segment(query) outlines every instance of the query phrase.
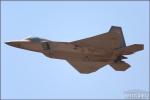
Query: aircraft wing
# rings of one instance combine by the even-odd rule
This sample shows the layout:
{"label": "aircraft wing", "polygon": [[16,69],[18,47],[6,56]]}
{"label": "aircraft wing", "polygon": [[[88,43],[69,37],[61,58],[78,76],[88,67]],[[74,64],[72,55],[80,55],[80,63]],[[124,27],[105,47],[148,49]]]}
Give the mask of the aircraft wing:
{"label": "aircraft wing", "polygon": [[101,49],[112,49],[124,47],[126,46],[122,31],[121,27],[118,27],[112,26],[109,31],[109,32],[102,34],[92,37],[84,39],[71,42],[73,44],[80,47],[80,46],[83,47],[83,46],[88,47],[93,47]]}
{"label": "aircraft wing", "polygon": [[86,74],[97,71],[100,67],[101,68],[107,64],[107,62],[88,62],[78,61],[74,61],[68,60],[68,61],[75,69],[81,73],[88,73]]}

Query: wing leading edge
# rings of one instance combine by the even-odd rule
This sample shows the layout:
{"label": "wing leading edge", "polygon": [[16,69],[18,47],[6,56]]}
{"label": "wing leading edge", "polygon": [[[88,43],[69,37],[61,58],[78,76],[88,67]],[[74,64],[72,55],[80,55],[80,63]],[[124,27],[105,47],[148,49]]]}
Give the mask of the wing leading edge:
{"label": "wing leading edge", "polygon": [[102,34],[92,37],[84,39],[71,42],[73,44],[78,45],[76,46],[87,47],[93,47],[97,48],[110,49],[114,49],[124,47],[126,46],[122,31],[121,27],[112,26],[109,31],[109,32]]}

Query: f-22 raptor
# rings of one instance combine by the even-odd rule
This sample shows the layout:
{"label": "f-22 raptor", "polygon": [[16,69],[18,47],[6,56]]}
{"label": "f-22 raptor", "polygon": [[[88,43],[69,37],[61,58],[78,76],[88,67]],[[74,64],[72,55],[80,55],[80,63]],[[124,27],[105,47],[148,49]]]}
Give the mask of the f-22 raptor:
{"label": "f-22 raptor", "polygon": [[87,74],[90,73],[94,72],[106,65],[109,64],[114,69],[117,71],[124,71],[130,67],[130,65],[124,61],[121,60],[126,59],[128,58],[123,55],[128,55],[132,54],[136,52],[144,49],[144,45],[142,44],[135,44],[128,46],[126,46],[126,45],[121,27],[113,26],[112,26],[108,32],[92,37],[75,41],[71,42],[59,42],[51,41],[49,40],[36,37],[33,37],[27,38],[24,40],[15,41],[7,42],[5,43],[11,46],[19,48],[28,50],[42,53],[46,56],[52,58],[67,60],[75,69],[81,73]]}

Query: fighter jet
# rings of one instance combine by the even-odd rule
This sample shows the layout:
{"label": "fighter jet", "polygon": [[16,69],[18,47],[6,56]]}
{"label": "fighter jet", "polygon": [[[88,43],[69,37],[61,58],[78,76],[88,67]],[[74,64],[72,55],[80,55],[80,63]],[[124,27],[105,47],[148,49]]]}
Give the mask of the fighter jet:
{"label": "fighter jet", "polygon": [[51,58],[67,60],[75,69],[81,73],[87,74],[90,73],[94,72],[106,65],[109,64],[114,70],[119,71],[123,71],[127,70],[130,66],[129,64],[124,61],[121,60],[126,59],[128,58],[123,55],[128,55],[132,54],[136,52],[144,49],[144,45],[142,44],[135,44],[128,46],[126,46],[126,45],[122,31],[121,27],[113,26],[112,26],[108,32],[92,37],[75,41],[71,42],[61,42],[51,41],[49,40],[36,37],[33,37],[27,38],[24,40],[15,41],[7,42],[5,43],[11,46],[27,50],[43,53],[46,56]]}

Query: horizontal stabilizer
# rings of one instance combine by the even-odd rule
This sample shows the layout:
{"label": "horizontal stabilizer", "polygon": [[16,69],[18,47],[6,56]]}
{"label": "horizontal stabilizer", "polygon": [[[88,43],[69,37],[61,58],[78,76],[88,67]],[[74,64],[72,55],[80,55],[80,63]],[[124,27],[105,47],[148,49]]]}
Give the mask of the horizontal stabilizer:
{"label": "horizontal stabilizer", "polygon": [[122,55],[129,55],[134,53],[135,52],[140,51],[144,49],[144,45],[142,44],[134,44],[132,45],[118,49],[114,52],[117,52]]}
{"label": "horizontal stabilizer", "polygon": [[131,66],[127,63],[123,61],[117,61],[119,62],[115,62],[110,64],[114,70],[115,69],[117,71],[124,71],[130,67]]}

